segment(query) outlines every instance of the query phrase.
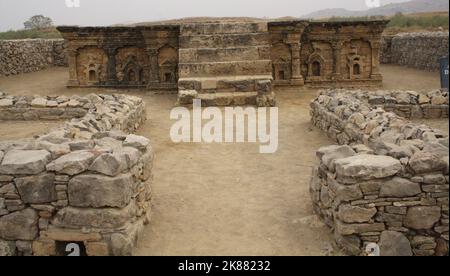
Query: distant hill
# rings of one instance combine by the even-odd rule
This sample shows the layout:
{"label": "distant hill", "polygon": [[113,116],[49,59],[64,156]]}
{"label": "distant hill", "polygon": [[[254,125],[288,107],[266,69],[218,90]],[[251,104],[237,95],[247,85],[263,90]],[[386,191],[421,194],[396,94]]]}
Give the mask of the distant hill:
{"label": "distant hill", "polygon": [[302,18],[307,19],[318,19],[334,17],[353,17],[376,16],[392,16],[398,13],[408,14],[417,13],[442,12],[442,11],[447,12],[449,11],[449,0],[414,0],[409,2],[390,4],[388,4],[378,8],[374,8],[366,10],[358,11],[353,11],[345,9],[326,9],[315,12],[302,16]]}

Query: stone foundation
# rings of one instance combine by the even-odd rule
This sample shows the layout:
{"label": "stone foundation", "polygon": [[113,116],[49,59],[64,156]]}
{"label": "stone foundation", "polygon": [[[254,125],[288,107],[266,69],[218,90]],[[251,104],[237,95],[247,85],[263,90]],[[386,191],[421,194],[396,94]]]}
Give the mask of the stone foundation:
{"label": "stone foundation", "polygon": [[387,112],[380,107],[374,107],[352,95],[351,91],[323,91],[311,104],[312,123],[342,145],[325,147],[318,150],[317,155],[321,164],[314,170],[310,188],[315,211],[334,231],[336,243],[348,254],[355,255],[364,254],[367,248],[373,248],[373,243],[378,244],[381,255],[448,255],[449,211],[449,150],[448,135],[424,125],[417,125],[406,120],[391,112]]}
{"label": "stone foundation", "polygon": [[140,98],[121,95],[91,95],[84,97],[44,97],[38,96],[31,98],[2,95],[0,97],[0,119],[17,120],[64,118],[74,118],[48,133],[31,140],[7,141],[0,142],[0,255],[65,255],[67,246],[73,243],[77,244],[82,255],[130,255],[141,231],[150,218],[150,209],[153,151],[147,138],[131,134],[146,120],[144,103]]}
{"label": "stone foundation", "polygon": [[26,40],[0,40],[0,76],[7,76],[38,71],[45,69],[52,66],[68,66],[65,41],[61,39],[54,39],[50,40],[46,39],[28,39]]}
{"label": "stone foundation", "polygon": [[381,63],[390,64],[395,64],[423,70],[434,71],[440,70],[439,59],[448,55],[449,47],[449,32],[429,32],[427,33],[415,33],[401,34],[393,36],[384,36],[381,45],[381,50],[382,48],[380,59]]}

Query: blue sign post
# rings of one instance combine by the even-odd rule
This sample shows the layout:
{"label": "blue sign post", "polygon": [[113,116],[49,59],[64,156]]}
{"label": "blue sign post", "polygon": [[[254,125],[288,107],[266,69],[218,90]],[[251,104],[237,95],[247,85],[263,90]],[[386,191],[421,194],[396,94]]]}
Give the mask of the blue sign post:
{"label": "blue sign post", "polygon": [[440,67],[441,83],[441,87],[447,89],[448,91],[449,87],[449,57],[447,56],[445,57],[440,59]]}

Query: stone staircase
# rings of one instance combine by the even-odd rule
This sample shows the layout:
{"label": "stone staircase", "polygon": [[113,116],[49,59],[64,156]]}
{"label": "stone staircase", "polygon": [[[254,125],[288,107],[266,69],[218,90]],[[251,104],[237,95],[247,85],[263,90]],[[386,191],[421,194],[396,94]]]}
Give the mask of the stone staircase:
{"label": "stone staircase", "polygon": [[272,106],[276,104],[272,90],[272,65],[270,57],[270,44],[267,23],[252,23],[231,22],[227,23],[201,23],[183,24],[181,27],[179,57],[179,104],[190,104],[196,98],[201,99],[204,106],[252,105],[265,106]]}

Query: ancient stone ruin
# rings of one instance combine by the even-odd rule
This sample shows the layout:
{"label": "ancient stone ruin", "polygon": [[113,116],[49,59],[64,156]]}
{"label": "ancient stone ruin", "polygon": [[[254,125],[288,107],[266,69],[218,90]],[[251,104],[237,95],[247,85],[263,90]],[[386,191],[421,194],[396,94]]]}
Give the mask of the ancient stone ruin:
{"label": "ancient stone ruin", "polygon": [[[384,110],[380,105],[385,105],[387,101],[394,106],[393,110],[414,117],[416,113],[428,118],[443,117],[448,118],[448,92],[434,91],[425,95],[408,91],[394,93],[382,91],[368,95],[359,91],[330,91],[322,92],[311,104],[312,123],[341,145],[324,147],[318,150],[317,155],[321,163],[314,172],[310,187],[315,211],[334,231],[336,241],[348,254],[355,255],[363,254],[370,243],[379,244],[382,255],[448,255],[449,227],[449,137],[440,131],[426,126],[409,122],[395,114]],[[407,107],[410,112],[405,112],[404,108],[396,108],[397,103]]]}
{"label": "ancient stone ruin", "polygon": [[0,94],[0,119],[15,120],[68,119],[68,121],[52,131],[33,139],[27,139],[10,142],[6,141],[0,142],[0,255],[66,255],[66,246],[75,242],[79,247],[82,255],[130,255],[140,233],[150,218],[150,209],[153,151],[147,138],[130,134],[146,120],[145,106],[141,98],[119,95],[90,95],[86,97],[68,97],[62,96],[48,97],[38,96],[30,98]]}
{"label": "ancient stone ruin", "polygon": [[69,87],[133,87],[157,90],[179,90],[179,100],[180,104],[191,103],[194,98],[202,99],[208,105],[235,105],[256,104],[260,106],[271,106],[275,104],[272,86],[352,87],[357,86],[379,86],[382,81],[379,65],[381,35],[387,23],[386,21],[350,22],[336,22],[332,23],[301,21],[239,22],[219,22],[174,24],[127,27],[58,27],[67,42],[70,78],[68,83]]}

